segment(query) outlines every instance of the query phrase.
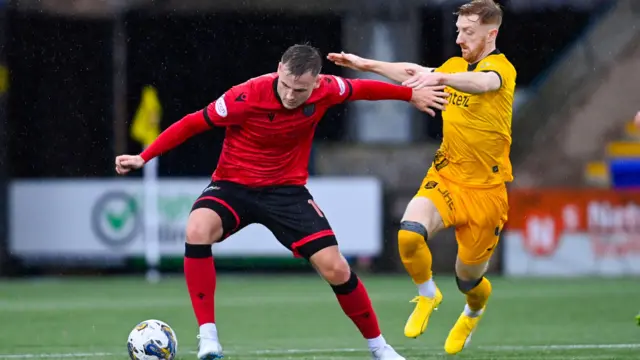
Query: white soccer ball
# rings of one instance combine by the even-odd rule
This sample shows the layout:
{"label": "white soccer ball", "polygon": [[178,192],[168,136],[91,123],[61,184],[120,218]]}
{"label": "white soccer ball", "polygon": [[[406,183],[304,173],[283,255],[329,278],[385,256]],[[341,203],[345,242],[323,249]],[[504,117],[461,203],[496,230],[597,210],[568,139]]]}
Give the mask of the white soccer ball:
{"label": "white soccer ball", "polygon": [[178,341],[175,333],[171,327],[163,321],[150,319],[142,322],[136,325],[129,335],[127,345],[129,356],[131,360],[173,360],[176,355],[178,347]]}

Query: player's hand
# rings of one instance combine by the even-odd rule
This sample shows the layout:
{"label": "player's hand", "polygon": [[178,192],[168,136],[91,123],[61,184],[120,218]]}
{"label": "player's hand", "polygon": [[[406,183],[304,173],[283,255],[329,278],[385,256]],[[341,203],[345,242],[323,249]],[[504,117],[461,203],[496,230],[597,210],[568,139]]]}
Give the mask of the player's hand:
{"label": "player's hand", "polygon": [[441,85],[442,78],[440,74],[433,72],[417,72],[413,69],[406,69],[407,74],[411,76],[411,77],[403,82],[402,85],[414,88],[415,89],[421,89],[428,86],[432,86]]}
{"label": "player's hand", "polygon": [[434,109],[440,110],[444,110],[446,104],[448,104],[449,93],[444,92],[445,86],[443,85],[439,85],[437,86],[430,86],[419,89],[413,89],[412,97],[410,102],[420,110],[425,112],[434,117],[436,114]]}
{"label": "player's hand", "polygon": [[115,161],[115,165],[116,172],[120,175],[124,175],[133,170],[139,169],[143,167],[145,163],[144,159],[138,155],[121,155],[116,157]]}
{"label": "player's hand", "polygon": [[365,59],[356,55],[342,52],[340,53],[329,53],[326,58],[337,65],[355,70],[362,71],[366,71],[368,63],[367,59]]}
{"label": "player's hand", "polygon": [[636,127],[639,128],[640,128],[640,111],[635,115],[634,122]]}

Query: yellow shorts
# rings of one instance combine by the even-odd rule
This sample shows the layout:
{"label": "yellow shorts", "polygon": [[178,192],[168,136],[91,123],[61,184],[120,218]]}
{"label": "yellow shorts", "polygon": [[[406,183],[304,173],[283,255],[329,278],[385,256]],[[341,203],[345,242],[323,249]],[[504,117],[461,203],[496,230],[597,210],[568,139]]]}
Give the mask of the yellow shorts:
{"label": "yellow shorts", "polygon": [[507,220],[508,210],[508,202],[506,186],[502,184],[489,188],[474,188],[461,186],[443,178],[434,168],[430,168],[415,197],[426,197],[434,203],[443,220],[445,227],[455,227],[456,238],[458,245],[458,256],[463,263],[470,265],[480,264],[488,260],[492,255],[498,243],[500,233]]}

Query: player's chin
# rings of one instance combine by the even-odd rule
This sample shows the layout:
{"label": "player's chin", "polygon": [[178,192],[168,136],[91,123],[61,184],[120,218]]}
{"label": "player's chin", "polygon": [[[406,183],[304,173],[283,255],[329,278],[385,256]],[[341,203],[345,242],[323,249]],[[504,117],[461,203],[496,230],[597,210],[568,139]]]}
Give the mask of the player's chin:
{"label": "player's chin", "polygon": [[283,107],[289,110],[295,109],[296,108],[300,106],[300,104],[296,103],[290,103],[284,102],[283,105]]}

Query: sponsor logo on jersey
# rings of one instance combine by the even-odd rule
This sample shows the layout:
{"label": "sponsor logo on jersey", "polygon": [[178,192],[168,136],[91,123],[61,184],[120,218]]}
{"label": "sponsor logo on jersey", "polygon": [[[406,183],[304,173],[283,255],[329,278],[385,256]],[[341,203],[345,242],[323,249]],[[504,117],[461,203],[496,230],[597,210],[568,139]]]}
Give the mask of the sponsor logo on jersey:
{"label": "sponsor logo on jersey", "polygon": [[228,115],[228,112],[226,104],[224,99],[224,95],[221,96],[221,97],[217,99],[215,103],[215,107],[216,113],[220,116],[224,118]]}
{"label": "sponsor logo on jersey", "polygon": [[339,77],[335,77],[336,80],[338,84],[339,88],[339,95],[341,96],[345,94],[346,90],[346,86],[344,81]]}

